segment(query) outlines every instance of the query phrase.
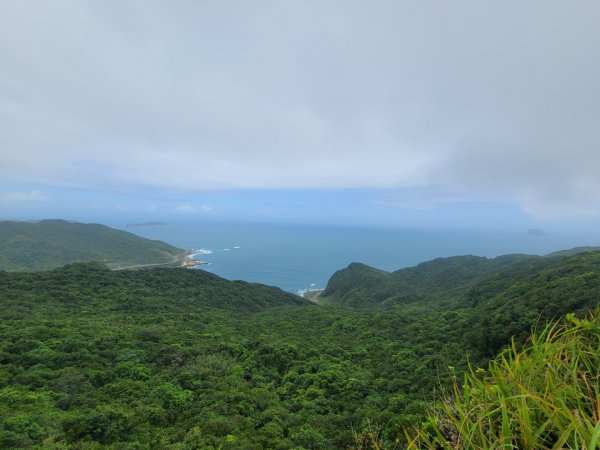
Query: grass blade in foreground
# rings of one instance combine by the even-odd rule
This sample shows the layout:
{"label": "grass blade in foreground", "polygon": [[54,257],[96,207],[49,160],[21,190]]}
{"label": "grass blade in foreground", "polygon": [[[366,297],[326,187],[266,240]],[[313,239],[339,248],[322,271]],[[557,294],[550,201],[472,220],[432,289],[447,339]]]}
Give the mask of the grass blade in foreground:
{"label": "grass blade in foreground", "polygon": [[563,448],[596,449],[600,436],[600,309],[587,320],[579,320],[569,313],[564,324],[553,324],[532,336],[530,346],[523,351],[519,351],[513,346],[502,353],[495,361],[491,362],[487,371],[480,369],[472,370],[466,375],[462,387],[456,380],[452,396],[439,403],[428,420],[411,440],[409,448],[452,449],[522,448],[533,449],[559,449]]}

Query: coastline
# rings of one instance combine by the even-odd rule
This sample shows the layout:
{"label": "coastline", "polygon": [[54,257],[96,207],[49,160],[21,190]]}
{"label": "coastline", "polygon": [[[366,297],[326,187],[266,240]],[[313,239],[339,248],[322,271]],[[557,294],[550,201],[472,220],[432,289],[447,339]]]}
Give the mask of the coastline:
{"label": "coastline", "polygon": [[321,294],[324,290],[323,288],[311,288],[309,289],[303,290],[299,290],[297,291],[300,296],[305,299],[310,301],[311,302],[317,304],[319,298]]}
{"label": "coastline", "polygon": [[182,260],[181,267],[188,269],[192,269],[198,266],[207,265],[208,263],[206,262],[194,260],[192,256],[195,252],[192,250],[186,250],[186,251]]}

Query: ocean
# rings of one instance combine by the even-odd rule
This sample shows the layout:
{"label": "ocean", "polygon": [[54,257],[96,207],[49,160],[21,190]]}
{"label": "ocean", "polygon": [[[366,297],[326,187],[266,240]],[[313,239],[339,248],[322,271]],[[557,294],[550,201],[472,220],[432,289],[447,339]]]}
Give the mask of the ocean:
{"label": "ocean", "polygon": [[589,236],[563,235],[531,235],[524,231],[409,230],[384,228],[357,228],[351,227],[236,224],[170,224],[161,226],[117,226],[122,229],[147,238],[161,240],[181,248],[196,249],[195,259],[208,263],[193,270],[206,270],[228,279],[262,283],[276,286],[291,292],[311,287],[323,288],[333,273],[353,262],[361,262],[380,269],[391,271],[410,266],[439,257],[469,254],[490,257],[512,253],[544,254],[578,246],[600,246],[600,241]]}

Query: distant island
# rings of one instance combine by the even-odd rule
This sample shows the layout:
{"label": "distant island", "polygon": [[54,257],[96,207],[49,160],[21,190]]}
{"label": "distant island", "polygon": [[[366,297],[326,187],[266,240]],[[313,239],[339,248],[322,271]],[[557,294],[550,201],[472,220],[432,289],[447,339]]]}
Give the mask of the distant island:
{"label": "distant island", "polygon": [[527,235],[530,236],[538,237],[542,237],[546,236],[546,234],[543,230],[535,228],[527,230]]}

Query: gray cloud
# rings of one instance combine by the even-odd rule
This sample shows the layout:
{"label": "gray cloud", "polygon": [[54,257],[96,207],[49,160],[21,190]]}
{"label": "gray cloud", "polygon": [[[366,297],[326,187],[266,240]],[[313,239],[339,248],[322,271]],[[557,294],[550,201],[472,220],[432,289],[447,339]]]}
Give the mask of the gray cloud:
{"label": "gray cloud", "polygon": [[50,2],[21,1],[0,3],[0,173],[4,179],[93,187],[143,186],[180,189],[418,187],[452,191],[452,196],[515,202],[537,217],[593,216],[600,213],[600,60],[600,3],[595,1],[497,2],[294,1],[290,2],[96,1],[57,0]]}

